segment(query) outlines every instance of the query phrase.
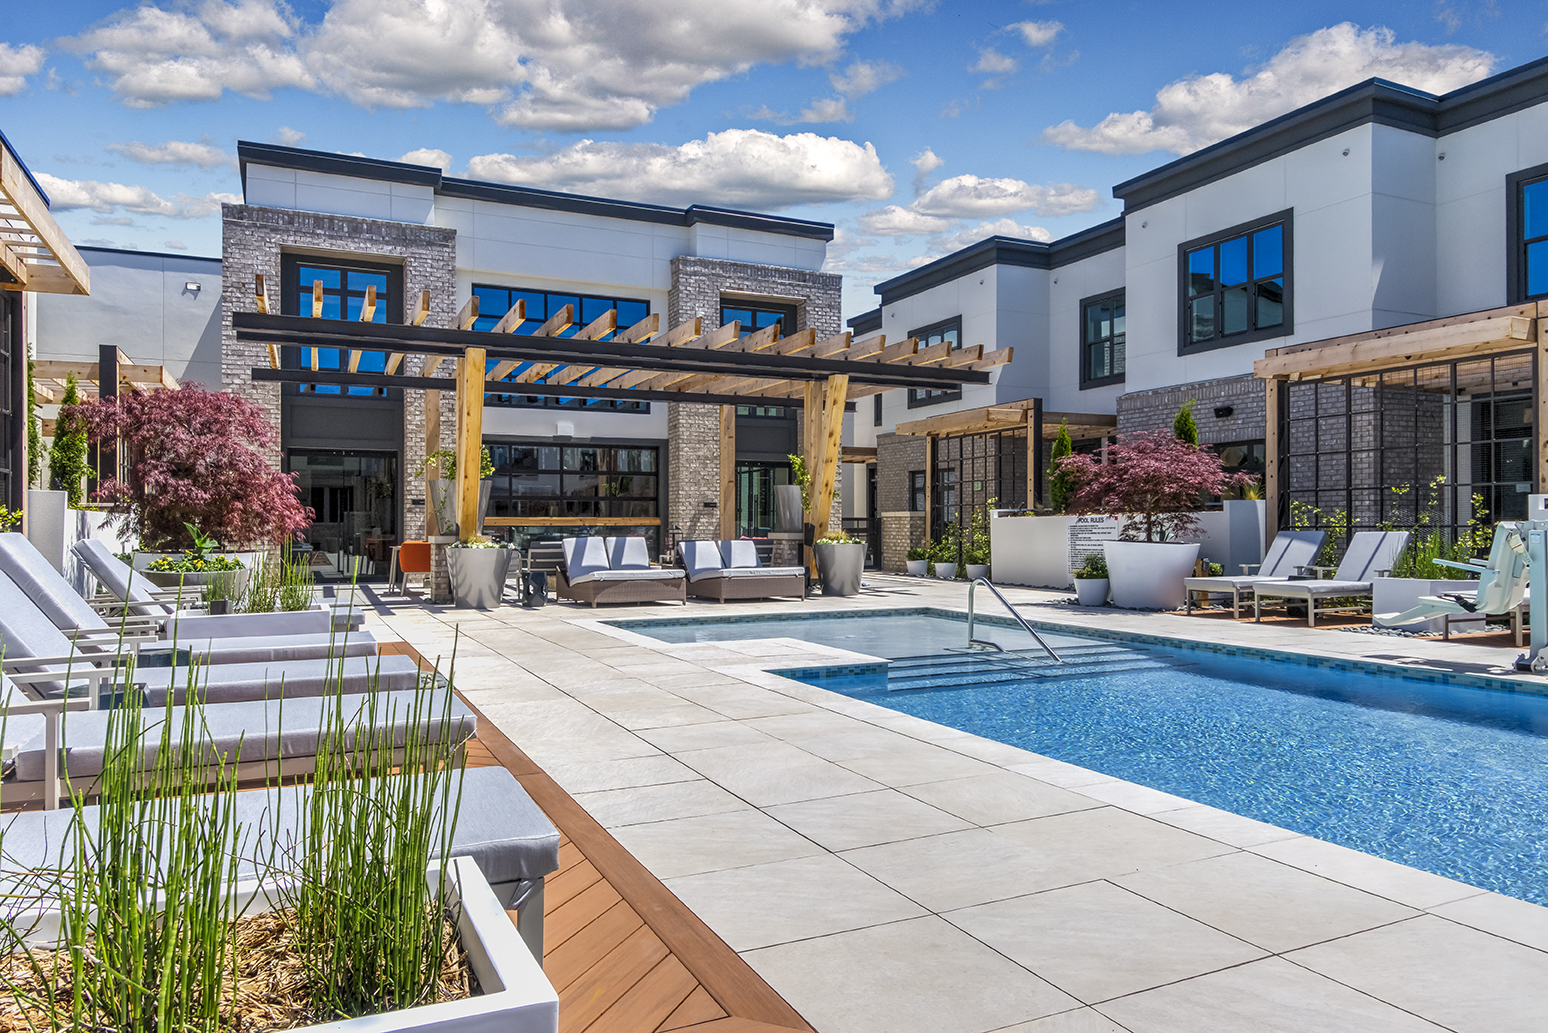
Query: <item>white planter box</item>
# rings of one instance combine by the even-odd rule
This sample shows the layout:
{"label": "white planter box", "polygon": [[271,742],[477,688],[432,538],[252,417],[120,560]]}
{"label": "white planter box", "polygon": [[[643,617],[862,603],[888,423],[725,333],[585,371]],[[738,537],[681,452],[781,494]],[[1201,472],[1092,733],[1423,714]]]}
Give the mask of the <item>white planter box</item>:
{"label": "white planter box", "polygon": [[929,560],[906,560],[906,565],[907,573],[912,576],[926,576]]}
{"label": "white planter box", "polygon": [[1113,541],[1105,543],[1104,550],[1109,571],[1110,593],[1115,606],[1137,609],[1174,609],[1182,606],[1185,600],[1184,579],[1191,575],[1200,550],[1198,543],[1187,544]]}
{"label": "white planter box", "polygon": [[214,637],[225,638],[259,636],[278,636],[312,634],[329,634],[333,629],[333,614],[331,610],[313,609],[298,611],[284,611],[261,614],[236,614],[216,615],[179,613],[164,627],[163,638],[176,638],[185,641]]}
{"label": "white planter box", "polygon": [[[1436,580],[1405,578],[1373,578],[1372,612],[1374,626],[1414,632],[1441,632],[1445,629],[1443,616],[1404,624],[1391,624],[1379,619],[1379,615],[1400,613],[1414,607],[1422,596],[1434,596],[1452,592],[1474,592],[1480,583],[1476,580]],[[1475,619],[1480,623],[1485,619],[1481,615]]]}
{"label": "white planter box", "polygon": [[1105,605],[1109,590],[1109,579],[1075,578],[1074,583],[1079,604],[1083,606],[1100,606]]}
{"label": "white planter box", "polygon": [[958,564],[937,562],[934,566],[937,578],[952,580],[956,578]]}
{"label": "white planter box", "polygon": [[979,578],[988,578],[990,569],[990,564],[967,564],[965,567],[965,575],[967,579],[972,580]]}

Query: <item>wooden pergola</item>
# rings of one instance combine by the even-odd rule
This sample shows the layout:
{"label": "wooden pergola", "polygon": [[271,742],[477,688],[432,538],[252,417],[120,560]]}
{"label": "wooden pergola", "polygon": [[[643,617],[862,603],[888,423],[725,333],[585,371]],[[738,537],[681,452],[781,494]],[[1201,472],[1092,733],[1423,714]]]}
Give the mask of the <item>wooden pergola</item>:
{"label": "wooden pergola", "polygon": [[[1073,440],[1084,440],[1106,438],[1116,433],[1116,415],[1046,411],[1038,397],[942,414],[898,424],[894,432],[903,435],[922,436],[929,439],[929,450],[933,454],[937,439],[1023,429],[1027,431],[1027,458],[1026,491],[1029,509],[1041,495],[1042,470],[1040,448],[1042,442],[1056,439],[1061,423],[1066,425]],[[930,536],[930,496],[933,477],[925,477],[926,507],[926,538]]]}
{"label": "wooden pergola", "polygon": [[6,142],[0,146],[0,285],[8,290],[40,293],[89,294],[90,274],[87,266],[51,215],[46,197]]}
{"label": "wooden pergola", "polygon": [[[1535,426],[1541,429],[1548,414],[1548,303],[1531,302],[1273,349],[1254,363],[1254,376],[1266,382],[1265,496],[1269,501],[1265,531],[1270,542],[1278,529],[1282,450],[1280,436],[1286,383],[1368,375],[1374,385],[1386,371],[1532,349],[1535,354],[1537,376]],[[1537,452],[1536,491],[1543,491],[1548,484],[1548,451],[1540,440]]]}
{"label": "wooden pergola", "polygon": [[[456,392],[457,497],[464,513],[476,509],[484,395],[497,394],[691,403],[720,406],[720,487],[723,499],[734,497],[735,406],[776,405],[803,409],[803,452],[813,482],[806,520],[821,532],[828,525],[841,446],[842,419],[847,401],[891,389],[943,389],[990,382],[989,369],[1011,361],[1012,349],[920,347],[914,338],[890,344],[882,334],[855,341],[847,331],[819,341],[811,328],[783,338],[777,325],[743,336],[738,322],[708,329],[697,318],[663,331],[658,313],[628,327],[618,327],[616,310],[611,309],[566,338],[575,316],[569,305],[541,325],[527,330],[524,303],[519,300],[489,331],[471,329],[479,316],[477,297],[469,299],[449,328],[427,327],[430,293],[422,293],[404,325],[373,323],[375,297],[368,294],[359,320],[321,319],[321,284],[314,286],[312,316],[274,314],[261,276],[255,284],[255,311],[232,314],[236,339],[266,345],[270,365],[252,369],[252,380]],[[360,370],[367,351],[385,354],[383,373]],[[339,369],[320,369],[319,349],[339,349]],[[734,537],[734,507],[721,505],[721,535]],[[439,396],[427,399],[427,419],[438,419]],[[471,524],[460,529],[465,538],[474,532]]]}

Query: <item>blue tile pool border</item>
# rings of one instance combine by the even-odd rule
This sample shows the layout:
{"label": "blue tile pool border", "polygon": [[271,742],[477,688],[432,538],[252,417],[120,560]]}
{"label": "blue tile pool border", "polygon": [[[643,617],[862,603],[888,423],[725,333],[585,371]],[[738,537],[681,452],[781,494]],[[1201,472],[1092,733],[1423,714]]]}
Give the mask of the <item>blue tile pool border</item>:
{"label": "blue tile pool border", "polygon": [[[1027,616],[1027,623],[1038,630],[1102,640],[1189,650],[1291,664],[1316,669],[1346,671],[1427,683],[1548,697],[1548,682],[1406,665],[1392,661],[1311,655],[1280,649],[1190,639],[1150,633],[1070,625]],[[843,618],[878,618],[908,616],[929,616],[966,623],[967,615],[962,611],[923,606],[815,613],[739,614],[734,615],[604,620],[606,625],[648,635],[644,628],[668,626],[693,626],[821,620]],[[795,669],[769,669],[772,673],[798,680],[884,673],[889,665],[884,661],[874,664],[839,663]],[[974,619],[981,624],[1011,628],[1019,627],[1014,619],[995,615],[979,615]]]}

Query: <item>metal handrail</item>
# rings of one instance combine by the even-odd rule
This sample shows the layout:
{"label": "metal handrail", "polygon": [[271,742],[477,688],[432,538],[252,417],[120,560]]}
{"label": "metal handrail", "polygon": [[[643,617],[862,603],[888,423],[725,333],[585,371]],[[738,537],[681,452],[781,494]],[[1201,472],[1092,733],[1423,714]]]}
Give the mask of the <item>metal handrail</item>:
{"label": "metal handrail", "polygon": [[[979,577],[970,582],[968,594],[968,638],[970,646],[978,643],[974,636],[975,616],[975,605],[974,598],[976,587],[981,584],[988,588],[1007,609],[1024,630],[1031,634],[1038,644],[1052,659],[1061,664],[1065,662],[1042,638],[1039,634],[1019,613],[997,588],[985,578]],[[981,643],[989,646],[994,643]]]}

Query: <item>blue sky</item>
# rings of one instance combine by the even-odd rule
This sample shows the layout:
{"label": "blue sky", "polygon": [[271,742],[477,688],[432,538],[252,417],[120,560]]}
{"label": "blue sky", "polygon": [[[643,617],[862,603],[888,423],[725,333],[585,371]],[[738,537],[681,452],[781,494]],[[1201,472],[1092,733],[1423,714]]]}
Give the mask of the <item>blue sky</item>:
{"label": "blue sky", "polygon": [[219,202],[241,193],[232,154],[239,138],[444,165],[452,174],[672,204],[717,204],[829,221],[839,228],[828,266],[846,277],[845,315],[875,306],[871,285],[995,232],[1054,239],[1119,214],[1111,185],[1372,75],[1441,93],[1548,53],[1548,2],[1191,3],[849,0],[213,0],[11,4],[0,40],[0,126],[53,197],[55,215],[76,243],[219,255]]}

